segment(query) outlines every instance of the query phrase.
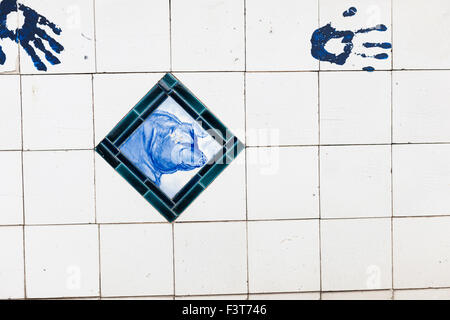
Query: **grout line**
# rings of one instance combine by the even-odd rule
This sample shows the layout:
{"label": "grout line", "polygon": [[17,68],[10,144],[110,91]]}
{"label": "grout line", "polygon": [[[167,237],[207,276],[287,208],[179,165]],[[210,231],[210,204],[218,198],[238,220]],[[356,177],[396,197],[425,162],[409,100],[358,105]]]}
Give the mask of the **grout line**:
{"label": "grout line", "polygon": [[[95,105],[94,84],[94,77],[92,74],[91,81],[91,85],[92,113],[92,126],[93,140],[92,142],[94,147],[95,149],[95,108],[94,103]],[[97,214],[96,193],[96,166],[95,151],[96,150],[92,149],[93,153],[93,169],[94,197],[94,220],[96,224],[97,222]]]}
{"label": "grout line", "polygon": [[[244,179],[245,183],[245,219],[246,241],[246,277],[247,281],[246,285],[247,293],[247,300],[249,296],[250,285],[249,264],[249,239],[248,216],[248,149],[246,146],[244,150],[245,154],[244,165],[245,175]],[[244,123],[244,131],[245,141],[247,144],[247,95],[246,97],[247,89],[247,2],[248,1],[244,0],[244,62],[244,76],[243,83]]]}
{"label": "grout line", "polygon": [[98,290],[100,299],[102,296],[102,282],[101,271],[102,267],[101,262],[101,225],[99,224],[97,224],[98,230],[98,256],[99,272],[99,276],[98,283],[99,288]]}
{"label": "grout line", "polygon": [[[23,76],[46,76],[79,75],[95,75],[140,74],[145,74],[166,73],[168,69],[159,69],[161,70],[143,71],[111,71],[89,72],[73,72],[69,73],[67,72],[53,73],[49,72],[43,73],[22,73]],[[240,73],[244,72],[251,73],[312,73],[320,71],[318,70],[249,70],[241,69],[243,70],[195,70],[197,71],[189,70],[170,70],[174,73]],[[377,69],[372,72],[421,72],[438,71],[446,72],[450,71],[450,68],[446,69],[392,69]],[[339,72],[366,72],[368,71],[357,69],[359,70],[325,70],[321,69],[320,72],[332,73]],[[5,75],[12,75],[9,73],[2,73],[0,76]]]}
{"label": "grout line", "polygon": [[24,173],[24,154],[23,150],[24,142],[23,117],[23,94],[22,77],[20,74],[20,55],[19,57],[19,85],[20,103],[21,125],[20,123],[21,129],[21,153],[20,151],[21,157],[21,162],[22,194],[22,233],[23,255],[23,269],[24,291],[24,298],[27,299],[26,271],[26,250],[25,227],[26,222],[25,209],[25,201],[24,180],[25,182]]}
{"label": "grout line", "polygon": [[96,33],[97,35],[96,26],[96,0],[93,0],[93,14],[94,32],[94,60],[95,70],[96,74],[98,72],[97,63],[97,40]]}
{"label": "grout line", "polygon": [[[318,145],[317,149],[318,159],[318,166],[317,170],[318,174],[318,213],[319,217],[318,226],[319,265],[319,299],[322,300],[323,285],[322,264],[322,238],[321,231],[322,233],[321,223],[322,219],[321,206],[321,150],[320,146],[321,142],[321,122],[320,118],[321,116],[320,84],[321,66],[321,62],[319,59],[319,63],[317,75],[317,96],[318,132]],[[320,10],[321,4],[320,0],[317,1],[318,9],[318,29],[320,26]]]}
{"label": "grout line", "polygon": [[[350,144],[352,143],[344,144],[303,144],[281,145],[257,145],[247,146],[245,147],[251,149],[254,148],[278,148],[301,147],[339,147],[362,146],[393,146],[400,145],[398,146],[407,145],[450,145],[450,141],[448,142],[416,142],[384,143],[378,143],[356,144]],[[63,149],[10,149],[0,150],[0,152],[16,152],[20,151],[27,152],[42,152],[77,151],[91,151],[95,148],[65,148]]]}
{"label": "grout line", "polygon": [[169,8],[169,49],[169,56],[170,72],[173,72],[173,54],[172,35],[172,0],[169,0],[169,4],[168,2]]}
{"label": "grout line", "polygon": [[394,68],[394,49],[393,41],[394,37],[393,30],[394,23],[393,22],[393,0],[391,0],[391,53],[391,106],[390,122],[391,126],[391,145],[390,149],[391,173],[390,171],[391,177],[391,222],[390,236],[391,246],[391,286],[392,294],[391,299],[394,300],[394,232],[393,226],[394,222],[394,206],[393,177],[393,131],[393,123],[394,93],[393,88],[394,78],[393,80],[394,74],[393,70]]}
{"label": "grout line", "polygon": [[[310,221],[319,220],[318,216],[310,218],[299,218],[277,219],[248,219],[232,220],[207,220],[185,221],[177,221],[176,224],[187,224],[210,223],[236,223],[249,222],[253,223],[258,222],[277,222],[300,221]],[[100,225],[135,225],[140,224],[144,225],[167,224],[167,222],[152,222],[148,221],[146,222],[108,222],[104,223],[100,222],[96,223],[70,223],[48,224],[26,224],[27,227],[46,227],[69,226],[77,226]],[[320,217],[320,220],[325,221],[334,221],[357,220],[391,219],[391,216],[372,216],[368,217],[352,217],[332,218]],[[393,219],[411,219],[418,218],[416,219],[431,218],[450,218],[450,214],[448,215],[439,215],[417,216],[394,216]],[[6,225],[0,225],[0,227],[12,227],[25,226],[22,224],[10,224]]]}
{"label": "grout line", "polygon": [[173,223],[171,223],[172,227],[172,258],[173,278],[173,295],[177,294],[176,293],[176,282],[175,284],[176,275],[175,266],[176,268],[175,259],[175,227],[174,229],[175,224]]}

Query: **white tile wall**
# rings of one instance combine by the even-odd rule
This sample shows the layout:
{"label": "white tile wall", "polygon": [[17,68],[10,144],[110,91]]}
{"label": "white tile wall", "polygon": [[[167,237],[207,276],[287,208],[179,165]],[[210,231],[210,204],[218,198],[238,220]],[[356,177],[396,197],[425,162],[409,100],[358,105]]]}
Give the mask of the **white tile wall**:
{"label": "white tile wall", "polygon": [[318,147],[296,147],[288,148],[270,147],[268,148],[253,148],[248,150],[247,187],[248,218],[252,220],[259,219],[280,219],[319,218],[319,206]]}
{"label": "white tile wall", "polygon": [[[397,69],[448,69],[450,66],[450,42],[446,40],[450,37],[450,2],[443,0],[432,0],[428,1],[416,0],[393,0],[393,19],[395,24],[393,29],[394,55],[394,67]],[[422,41],[416,41],[416,39],[422,39]],[[419,21],[426,22],[421,24]]]}
{"label": "white tile wall", "polygon": [[158,295],[168,295],[173,294],[173,258],[172,228],[169,223],[163,224],[146,224],[140,225],[136,224],[124,225],[104,225],[100,227],[101,269],[102,296],[135,296]]}
{"label": "white tile wall", "polygon": [[[45,60],[45,56],[41,52],[37,52],[42,61],[47,65],[47,72],[39,71],[36,70],[32,61],[22,48],[20,50],[20,67],[21,73],[82,73],[88,73],[95,72],[95,51],[94,0],[59,0],[56,5],[54,0],[21,0],[20,3],[32,8],[60,27],[62,31],[60,35],[56,35],[46,28],[45,29],[49,36],[54,37],[56,41],[63,45],[64,49],[60,54],[54,54],[62,62],[56,65],[52,65]],[[19,15],[19,26],[23,23],[22,15]],[[48,45],[45,40],[43,45]]]}
{"label": "white tile wall", "polygon": [[0,93],[3,102],[0,111],[0,150],[21,150],[21,110],[20,106],[21,102],[20,91],[20,77],[16,75],[2,75],[0,78]]}
{"label": "white tile wall", "polygon": [[252,146],[283,145],[309,145],[318,144],[318,78],[317,73],[286,73],[274,72],[272,73],[247,73],[246,82],[247,145]]}
{"label": "white tile wall", "polygon": [[[63,28],[60,36],[49,33],[66,48],[58,57],[62,63],[51,66],[39,52],[49,71],[37,71],[25,51],[6,38],[0,42],[8,60],[0,68],[0,251],[0,298],[175,299],[449,299],[450,135],[449,127],[450,5],[447,0],[228,0],[154,0],[25,0],[21,1]],[[248,147],[172,226],[168,223],[92,149],[167,71],[171,71],[207,105]],[[387,60],[365,59],[354,54],[343,67],[312,59],[309,39],[316,28],[330,22],[340,30],[355,30],[384,23],[389,31],[356,35],[354,52],[372,54],[381,50],[362,48],[363,41],[394,43]],[[359,8],[356,16],[343,18],[342,13],[351,6]],[[370,74],[360,68],[371,65],[378,70]],[[8,22],[21,24],[22,16]],[[342,46],[335,40],[329,48]]]}
{"label": "white tile wall", "polygon": [[38,75],[34,76],[22,76],[23,139],[24,149],[29,150],[64,149],[88,149],[93,147],[92,94],[92,83],[90,75]]}
{"label": "white tile wall", "polygon": [[27,297],[34,298],[69,297],[99,296],[99,274],[98,227],[94,225],[66,225],[62,226],[25,226],[26,281]]}
{"label": "white tile wall", "polygon": [[385,289],[391,288],[391,271],[392,271],[390,238],[391,234],[390,219],[383,218],[381,219],[357,219],[335,220],[326,220],[321,222],[321,233],[322,289],[328,291],[351,290],[362,290]]}
{"label": "white tile wall", "polygon": [[[175,274],[175,295],[205,295],[214,293],[219,294],[229,293],[238,294],[247,292],[246,238],[245,236],[246,224],[242,222],[231,222],[221,223],[212,222],[208,223],[175,224],[174,228]],[[198,252],[202,252],[202,259],[198,258]]]}
{"label": "white tile wall", "polygon": [[448,231],[450,226],[450,217],[426,217],[424,218],[396,218],[393,225],[394,231],[394,246],[393,250],[394,268],[393,270],[394,288],[427,288],[450,287],[450,275],[448,271],[450,266],[450,252],[448,249],[450,245],[450,235]]}
{"label": "white tile wall", "polygon": [[375,217],[391,217],[391,178],[390,171],[391,165],[390,146],[384,145],[373,145],[371,146],[332,146],[320,147],[321,197],[321,217],[334,218]]}
{"label": "white tile wall", "polygon": [[320,289],[320,272],[319,243],[318,224],[317,220],[311,221],[267,221],[249,222],[248,226],[249,276],[249,289],[250,293],[267,292],[285,292],[316,291]]}
{"label": "white tile wall", "polygon": [[[101,72],[116,71],[137,72],[148,71],[161,71],[169,69],[170,59],[169,6],[169,2],[165,0],[148,1],[144,0],[127,1],[119,0],[95,0],[95,12],[105,12],[109,14],[97,14],[96,19],[96,42],[97,70]],[[128,42],[126,46],[118,45],[118,39]]]}
{"label": "white tile wall", "polygon": [[23,228],[18,226],[12,227],[2,227],[0,229],[0,241],[2,244],[0,247],[0,259],[2,262],[0,265],[0,299],[24,298],[24,272],[23,239]]}

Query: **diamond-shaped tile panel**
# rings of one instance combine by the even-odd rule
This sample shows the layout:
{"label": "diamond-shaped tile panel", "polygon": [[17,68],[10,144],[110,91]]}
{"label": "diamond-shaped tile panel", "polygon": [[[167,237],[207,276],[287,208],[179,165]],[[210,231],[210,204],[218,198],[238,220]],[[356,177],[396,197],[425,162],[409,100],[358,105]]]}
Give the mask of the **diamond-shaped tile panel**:
{"label": "diamond-shaped tile panel", "polygon": [[227,129],[225,125],[219,120],[178,80],[169,72],[157,83],[96,147],[97,152],[150,203],[170,222],[174,221],[195,199],[234,159],[244,148],[243,143]]}

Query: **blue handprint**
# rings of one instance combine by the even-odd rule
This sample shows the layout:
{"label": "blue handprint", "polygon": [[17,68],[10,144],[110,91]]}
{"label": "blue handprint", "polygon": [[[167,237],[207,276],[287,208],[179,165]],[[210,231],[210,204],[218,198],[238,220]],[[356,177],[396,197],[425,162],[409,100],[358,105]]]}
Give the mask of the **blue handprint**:
{"label": "blue handprint", "polygon": [[[0,39],[9,39],[20,44],[25,51],[31,58],[36,68],[42,72],[48,69],[36,52],[35,48],[43,53],[47,61],[52,65],[59,64],[60,60],[50,51],[43,45],[45,40],[52,50],[59,55],[65,48],[40,27],[48,26],[56,35],[61,35],[61,29],[44,17],[29,7],[22,4],[18,4],[16,0],[3,0],[0,4]],[[6,24],[7,16],[11,13],[17,11],[23,12],[24,20],[23,25],[18,29],[13,31],[8,29]],[[7,59],[0,45],[0,64],[4,64]]]}
{"label": "blue handprint", "polygon": [[[343,66],[351,54],[354,46],[353,41],[354,37],[358,34],[368,33],[374,31],[378,31],[383,32],[387,30],[387,28],[384,24],[380,24],[374,27],[360,29],[356,31],[347,30],[343,31],[339,31],[332,27],[331,23],[328,24],[314,31],[311,40],[312,47],[311,49],[311,53],[313,57],[321,61],[326,61]],[[343,53],[335,54],[330,52],[325,49],[326,44],[333,39],[342,39],[341,41],[344,45]],[[380,43],[366,42],[362,44],[366,48],[376,48],[389,49],[393,46],[387,42]],[[386,59],[389,57],[387,53],[381,53],[373,55],[368,55],[364,53],[355,53],[364,58]],[[355,15],[358,9],[352,7],[343,13],[343,17],[350,17]],[[368,66],[362,69],[368,71],[374,71],[373,67]]]}

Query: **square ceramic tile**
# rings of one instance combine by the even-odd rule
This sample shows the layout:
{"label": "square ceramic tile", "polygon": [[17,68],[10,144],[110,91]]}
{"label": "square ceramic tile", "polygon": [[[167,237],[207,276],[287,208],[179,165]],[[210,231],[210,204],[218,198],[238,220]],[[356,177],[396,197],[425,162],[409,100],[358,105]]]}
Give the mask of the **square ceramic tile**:
{"label": "square ceramic tile", "polygon": [[27,297],[32,298],[99,296],[99,264],[98,241],[98,227],[94,225],[79,225],[75,226],[25,226],[25,243],[26,277]]}
{"label": "square ceramic tile", "polygon": [[114,172],[114,169],[97,154],[95,156],[95,181],[96,215],[98,223],[122,223],[145,222],[165,222],[164,217],[159,214],[157,210],[150,206],[146,200],[129,184],[124,182],[122,177]]}
{"label": "square ceramic tile", "polygon": [[24,268],[23,245],[23,231],[22,227],[2,227],[0,229],[0,242],[3,244],[0,247],[0,261],[3,261],[0,265],[0,299],[11,299],[24,298]]}
{"label": "square ceramic tile", "polygon": [[358,144],[391,143],[391,77],[390,72],[325,72],[320,74],[320,134],[321,144]]}
{"label": "square ceramic tile", "polygon": [[247,152],[248,157],[247,176],[248,219],[282,219],[305,218],[319,218],[319,202],[318,147],[271,147],[269,148],[250,148]]}
{"label": "square ceramic tile", "polygon": [[393,185],[394,207],[394,215],[399,216],[450,215],[450,209],[449,185],[450,181],[450,145],[397,145],[393,147]]}
{"label": "square ceramic tile", "polygon": [[450,287],[450,274],[448,271],[450,267],[450,235],[448,231],[450,227],[450,217],[426,217],[424,218],[398,218],[394,219],[393,232],[393,238],[394,248],[393,252],[394,270],[394,288],[423,288],[446,287]]}
{"label": "square ceramic tile", "polygon": [[246,184],[245,179],[246,175],[245,170],[245,152],[241,156],[231,163],[223,173],[216,178],[215,182],[208,187],[186,210],[181,217],[176,221],[217,221],[246,220]]}
{"label": "square ceramic tile", "polygon": [[322,250],[321,254],[322,268],[322,287],[324,291],[355,290],[363,290],[384,289],[391,288],[391,281],[392,277],[391,272],[392,265],[391,260],[391,222],[389,218],[384,219],[363,219],[329,220],[321,221],[321,246]]}
{"label": "square ceramic tile", "polygon": [[19,76],[13,75],[0,75],[0,94],[2,98],[2,105],[0,109],[0,150],[20,150],[22,146],[21,139],[21,113],[20,90],[20,81]]}
{"label": "square ceramic tile", "polygon": [[[143,98],[148,91],[163,75],[159,73],[132,73],[130,74],[95,74],[93,83],[94,95],[94,109],[95,131],[95,144],[97,145],[108,133],[116,125],[136,102]],[[113,93],[110,88],[126,88],[126,90],[114,91]]]}
{"label": "square ceramic tile", "polygon": [[320,292],[304,292],[300,293],[292,293],[270,294],[250,294],[249,296],[249,300],[320,300]]}
{"label": "square ceramic tile", "polygon": [[166,71],[170,69],[169,0],[156,0],[151,1],[143,0],[96,0],[95,6],[96,44],[97,66],[98,72],[123,71],[129,72],[136,71]]}
{"label": "square ceramic tile", "polygon": [[392,300],[392,290],[379,290],[377,291],[361,291],[339,292],[328,292],[322,293],[322,300]]}
{"label": "square ceramic tile", "polygon": [[187,296],[175,297],[175,300],[247,300],[247,295],[214,295],[210,296]]}
{"label": "square ceramic tile", "polygon": [[23,132],[24,149],[29,150],[62,149],[93,148],[92,94],[92,81],[90,75],[37,75],[22,77]]}
{"label": "square ceramic tile", "polygon": [[447,105],[450,98],[450,71],[404,71],[394,73],[393,128],[393,141],[398,143],[431,142],[450,142],[450,128],[448,125],[448,119],[450,119],[450,110]]}
{"label": "square ceramic tile", "polygon": [[190,1],[178,0],[171,0],[172,46],[173,70],[182,71],[231,71],[244,71],[244,56],[244,0],[221,1],[217,0],[194,0]]}
{"label": "square ceramic tile", "polygon": [[93,151],[34,151],[32,152],[24,152],[24,181],[25,215],[26,224],[55,224],[78,223],[93,223],[95,219],[94,198],[94,184]]}
{"label": "square ceramic tile", "polygon": [[246,226],[244,222],[211,222],[207,223],[176,223],[174,236],[175,246],[175,294],[180,295],[242,294],[247,292],[246,240]]}
{"label": "square ceramic tile", "polygon": [[395,26],[393,29],[394,44],[394,68],[399,69],[437,69],[450,67],[450,43],[448,40],[450,37],[450,2],[443,0],[431,0],[427,1],[415,0],[393,0],[393,17]]}
{"label": "square ceramic tile", "polygon": [[[20,60],[22,73],[87,73],[95,71],[94,5],[94,0],[57,0],[21,0],[19,8],[20,16],[19,25],[23,31],[18,30],[22,38],[20,42]],[[40,18],[36,24],[33,20],[37,14]],[[34,38],[40,39],[35,42]]]}
{"label": "square ceramic tile", "polygon": [[2,1],[0,5],[1,19],[1,33],[0,40],[1,38],[0,48],[0,73],[9,72],[13,72],[15,73],[19,71],[19,51],[17,37],[17,31],[19,24],[18,6],[15,0]]}
{"label": "square ceramic tile", "polygon": [[343,146],[321,147],[320,156],[321,216],[325,218],[373,217],[388,217],[392,215],[391,208],[391,165],[390,146],[380,145],[382,146]]}
{"label": "square ceramic tile", "polygon": [[173,294],[173,274],[172,227],[168,224],[146,224],[140,225],[104,225],[100,227],[101,273],[102,296],[134,296],[157,295],[168,295]]}
{"label": "square ceramic tile", "polygon": [[394,295],[394,300],[450,300],[450,289],[417,289],[413,290],[395,290]]}
{"label": "square ceramic tile", "polygon": [[303,221],[283,221],[249,222],[248,227],[248,252],[249,274],[249,289],[250,293],[309,291],[315,291],[320,289],[319,235],[319,226],[317,220]]}
{"label": "square ceramic tile", "polygon": [[20,152],[12,151],[4,151],[0,153],[0,176],[1,177],[0,184],[0,225],[17,225],[23,223],[23,208],[22,185],[22,161]]}
{"label": "square ceramic tile", "polygon": [[246,40],[247,70],[277,71],[290,70],[318,70],[318,61],[313,58],[310,52],[311,48],[310,38],[313,31],[318,28],[318,0],[306,0],[301,1],[291,0],[287,0],[280,2],[265,0],[248,0],[246,3]]}
{"label": "square ceramic tile", "polygon": [[319,40],[314,42],[317,46],[311,51],[322,57],[320,65],[320,70],[361,70],[369,67],[378,70],[391,70],[391,50],[392,46],[391,27],[391,0],[320,0],[320,29],[315,34],[315,38]]}
{"label": "square ceramic tile", "polygon": [[195,199],[231,162],[245,147],[227,128],[219,119],[214,115],[177,79],[168,72],[113,129],[96,148],[97,152],[152,205],[169,221],[174,221]]}
{"label": "square ceramic tile", "polygon": [[229,128],[241,141],[245,142],[245,118],[244,95],[244,73],[238,72],[214,72],[200,73],[197,72],[193,73],[175,73],[174,75],[196,94],[201,101],[220,119],[227,124]]}
{"label": "square ceramic tile", "polygon": [[246,97],[247,127],[247,144],[252,146],[283,145],[301,145],[318,144],[318,78],[317,73],[246,73]]}

